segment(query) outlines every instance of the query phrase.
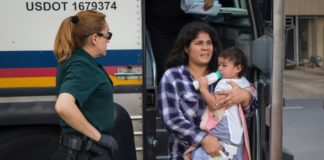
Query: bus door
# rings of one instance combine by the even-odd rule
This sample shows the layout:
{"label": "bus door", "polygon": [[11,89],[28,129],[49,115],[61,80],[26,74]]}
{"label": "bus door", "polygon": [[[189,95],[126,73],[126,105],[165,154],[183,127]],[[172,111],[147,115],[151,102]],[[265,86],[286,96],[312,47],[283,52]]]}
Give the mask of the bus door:
{"label": "bus door", "polygon": [[[268,150],[265,143],[266,132],[265,123],[265,106],[269,105],[269,87],[271,66],[272,46],[271,29],[265,29],[269,24],[269,18],[271,18],[272,4],[271,0],[218,0],[222,7],[217,15],[204,18],[210,25],[216,29],[219,38],[224,48],[232,46],[236,46],[242,50],[248,58],[248,78],[251,82],[255,83],[258,90],[258,96],[261,106],[254,117],[249,123],[251,127],[250,137],[251,141],[252,159],[259,159],[268,155]],[[168,134],[166,130],[163,126],[159,117],[157,103],[155,102],[156,74],[155,66],[152,49],[150,45],[149,34],[144,34],[145,39],[144,48],[144,65],[145,69],[144,74],[144,96],[143,115],[144,121],[143,136],[143,141],[144,159],[167,159],[167,152]]]}

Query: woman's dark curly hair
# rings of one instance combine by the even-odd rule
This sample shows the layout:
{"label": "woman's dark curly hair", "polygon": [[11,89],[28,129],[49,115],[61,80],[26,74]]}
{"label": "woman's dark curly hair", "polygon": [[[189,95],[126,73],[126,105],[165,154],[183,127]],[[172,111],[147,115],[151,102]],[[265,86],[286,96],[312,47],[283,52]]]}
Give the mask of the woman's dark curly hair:
{"label": "woman's dark curly hair", "polygon": [[188,48],[191,42],[197,37],[200,32],[204,32],[208,34],[209,34],[210,37],[214,48],[212,57],[208,65],[208,70],[209,72],[213,71],[217,69],[217,55],[218,51],[222,48],[219,42],[215,29],[208,25],[208,24],[201,22],[191,22],[182,28],[168,57],[166,60],[165,66],[165,70],[174,67],[182,65],[188,65],[189,59],[188,60],[188,55],[185,51],[185,48]]}

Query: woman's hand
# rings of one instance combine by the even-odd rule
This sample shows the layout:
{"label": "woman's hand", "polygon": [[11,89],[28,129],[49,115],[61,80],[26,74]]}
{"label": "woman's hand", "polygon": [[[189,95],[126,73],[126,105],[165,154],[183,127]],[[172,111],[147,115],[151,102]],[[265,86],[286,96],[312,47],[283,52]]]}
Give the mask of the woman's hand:
{"label": "woman's hand", "polygon": [[202,141],[202,146],[206,152],[206,153],[212,157],[214,157],[218,155],[219,155],[219,151],[223,150],[221,146],[220,145],[219,141],[217,137],[211,135],[207,135]]}
{"label": "woman's hand", "polygon": [[209,9],[213,6],[214,2],[214,0],[204,0],[204,7],[203,7],[205,11]]}
{"label": "woman's hand", "polygon": [[211,105],[207,103],[208,104],[208,108],[212,111],[210,112],[213,112],[221,108],[223,108],[222,103],[220,103],[221,101],[219,100],[223,100],[226,96],[225,95],[213,94],[212,94],[214,101],[213,100],[214,104],[213,102],[214,105]]}
{"label": "woman's hand", "polygon": [[216,92],[216,95],[225,95],[225,98],[223,98],[218,102],[219,104],[220,105],[227,108],[233,105],[237,104],[241,104],[243,108],[244,107],[248,107],[252,99],[252,95],[245,89],[239,87],[235,82],[231,81],[227,82],[229,84],[232,86],[232,89],[223,91],[220,91]]}

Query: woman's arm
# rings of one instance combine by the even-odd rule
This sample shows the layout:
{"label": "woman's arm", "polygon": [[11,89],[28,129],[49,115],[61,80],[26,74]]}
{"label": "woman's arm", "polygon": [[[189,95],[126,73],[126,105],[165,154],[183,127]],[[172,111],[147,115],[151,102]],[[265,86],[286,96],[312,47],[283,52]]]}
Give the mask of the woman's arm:
{"label": "woman's arm", "polygon": [[233,89],[224,91],[219,91],[215,93],[218,95],[225,95],[225,98],[221,99],[219,103],[220,105],[224,105],[225,107],[229,107],[233,105],[234,104],[241,104],[242,108],[243,107],[246,118],[248,118],[252,117],[256,109],[259,108],[259,104],[256,97],[256,92],[254,87],[252,86],[251,86],[248,88],[240,88],[235,82],[231,81],[227,82],[229,84],[233,87]]}
{"label": "woman's arm", "polygon": [[[178,89],[180,86],[177,86],[174,82],[175,80],[171,73],[167,71],[162,78],[157,92],[158,94],[158,101],[160,112],[161,117],[164,124],[169,133],[175,136],[181,141],[189,146],[189,145],[194,144],[200,144],[202,140],[208,133],[200,129],[198,125],[196,125],[186,117],[183,109],[181,105],[181,99],[179,95],[179,91]],[[196,113],[199,106],[194,106],[196,107],[190,108],[192,113]],[[192,88],[184,85],[188,84],[183,83],[179,84],[183,88]],[[193,103],[199,103],[195,100],[193,100]],[[191,94],[195,94],[194,92]]]}
{"label": "woman's arm", "polygon": [[220,100],[219,103],[221,105],[224,107],[229,107],[236,104],[241,104],[241,106],[245,109],[247,109],[250,105],[253,99],[253,97],[251,93],[247,90],[243,88],[240,88],[236,83],[232,81],[230,81],[226,82],[232,86],[232,89],[228,90],[220,91],[216,92],[217,95],[224,95],[225,97]]}
{"label": "woman's arm", "polygon": [[81,133],[86,136],[96,141],[99,141],[101,135],[99,131],[88,122],[75,103],[75,97],[68,93],[61,93],[58,97],[55,105],[55,109],[58,114],[67,124]]}

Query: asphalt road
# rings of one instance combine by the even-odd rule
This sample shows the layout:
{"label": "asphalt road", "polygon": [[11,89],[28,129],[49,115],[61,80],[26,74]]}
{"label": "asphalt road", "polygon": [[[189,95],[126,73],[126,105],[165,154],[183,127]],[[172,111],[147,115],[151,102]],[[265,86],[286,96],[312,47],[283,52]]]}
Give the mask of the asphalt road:
{"label": "asphalt road", "polygon": [[316,160],[323,160],[324,154],[324,116],[323,103],[324,99],[310,99],[306,100],[288,100],[286,106],[283,111],[283,146],[287,148],[294,156],[294,160],[309,160],[307,159]]}
{"label": "asphalt road", "polygon": [[305,72],[305,70],[284,70],[284,84],[283,93],[286,100],[285,106],[283,110],[283,146],[289,150],[294,156],[294,160],[304,160],[308,159],[315,160],[323,160],[324,154],[324,74],[312,72]]}

